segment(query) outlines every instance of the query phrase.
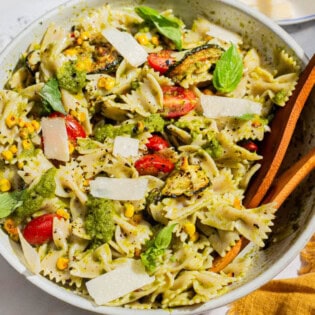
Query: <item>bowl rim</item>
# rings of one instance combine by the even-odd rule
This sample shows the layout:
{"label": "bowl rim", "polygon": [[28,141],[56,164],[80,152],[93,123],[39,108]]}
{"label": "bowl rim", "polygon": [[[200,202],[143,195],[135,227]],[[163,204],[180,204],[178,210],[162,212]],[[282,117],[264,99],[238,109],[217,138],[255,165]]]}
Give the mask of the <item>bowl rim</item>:
{"label": "bowl rim", "polygon": [[[69,291],[40,275],[35,275],[29,272],[28,270],[15,254],[6,247],[10,243],[6,235],[1,231],[0,240],[0,253],[9,264],[18,272],[26,277],[26,279],[45,292],[67,303],[85,310],[97,313],[114,315],[147,314],[158,315],[171,313],[175,315],[182,315],[195,314],[212,310],[227,305],[240,298],[254,291],[273,278],[289,265],[305,245],[315,231],[315,216],[313,215],[306,227],[295,240],[289,251],[277,260],[277,264],[273,265],[266,271],[254,279],[243,285],[223,295],[213,299],[200,305],[170,309],[134,310],[121,307],[97,306],[93,301]],[[304,67],[309,59],[299,44],[283,29],[274,21],[260,12],[240,2],[232,0],[213,0],[232,7],[253,18],[266,27],[283,40],[286,45],[291,48]],[[16,44],[42,21],[58,15],[60,9],[72,8],[77,5],[89,1],[85,0],[70,0],[49,10],[34,20],[15,36],[0,52],[0,64],[4,59],[8,52],[13,49]],[[95,1],[100,5],[100,0],[95,0],[92,4],[93,7]]]}

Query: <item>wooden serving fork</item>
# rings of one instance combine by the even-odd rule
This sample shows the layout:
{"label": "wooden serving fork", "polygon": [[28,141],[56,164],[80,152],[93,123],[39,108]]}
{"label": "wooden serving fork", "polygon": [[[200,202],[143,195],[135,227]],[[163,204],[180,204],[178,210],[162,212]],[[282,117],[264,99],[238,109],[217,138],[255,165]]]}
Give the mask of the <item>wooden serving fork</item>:
{"label": "wooden serving fork", "polygon": [[[299,184],[315,167],[315,148],[300,160],[292,166],[284,173],[272,184],[282,162],[293,134],[297,121],[308,98],[315,84],[315,54],[309,62],[300,76],[298,83],[292,95],[284,108],[278,110],[271,124],[271,133],[267,135],[262,145],[261,152],[263,158],[261,167],[250,183],[245,195],[244,204],[246,208],[254,208],[258,206],[262,203],[275,202],[278,209],[286,199]],[[214,272],[218,272],[226,267],[250,241],[242,237],[234,247],[223,257],[216,258],[211,269]]]}

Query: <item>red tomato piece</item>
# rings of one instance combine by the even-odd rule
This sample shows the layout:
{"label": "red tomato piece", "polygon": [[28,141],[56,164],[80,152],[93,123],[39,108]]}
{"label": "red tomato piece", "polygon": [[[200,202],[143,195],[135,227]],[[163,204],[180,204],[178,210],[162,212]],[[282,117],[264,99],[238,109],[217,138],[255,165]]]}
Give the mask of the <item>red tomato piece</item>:
{"label": "red tomato piece", "polygon": [[135,167],[141,176],[142,175],[151,175],[156,176],[160,173],[169,173],[174,169],[174,165],[173,162],[166,158],[156,154],[149,154],[144,156],[135,162]]}
{"label": "red tomato piece", "polygon": [[75,142],[77,138],[81,137],[82,138],[86,138],[86,133],[84,129],[77,119],[75,119],[72,115],[68,114],[69,115],[64,115],[60,113],[56,112],[55,112],[48,116],[52,118],[57,117],[63,117],[65,120],[67,134],[70,141]]}
{"label": "red tomato piece", "polygon": [[159,72],[162,74],[166,72],[169,68],[170,65],[174,63],[175,59],[171,56],[172,52],[173,51],[167,50],[161,50],[160,52],[154,53],[149,54],[148,59],[148,63],[150,67]]}
{"label": "red tomato piece", "polygon": [[152,135],[148,140],[147,144],[146,142],[146,147],[150,150],[155,151],[159,151],[165,149],[169,147],[169,143],[163,138],[157,135]]}
{"label": "red tomato piece", "polygon": [[259,149],[258,148],[257,144],[250,140],[246,140],[242,141],[238,144],[247,150],[251,152],[255,152]]}
{"label": "red tomato piece", "polygon": [[176,118],[182,116],[186,114],[192,110],[197,106],[197,97],[194,92],[188,89],[178,86],[162,86],[163,94],[163,102],[164,108],[161,114],[167,118]]}
{"label": "red tomato piece", "polygon": [[35,218],[28,223],[25,227],[23,233],[24,238],[31,244],[34,245],[40,245],[52,240],[53,236],[53,218],[58,216],[56,214],[48,213],[50,214],[45,214]]}

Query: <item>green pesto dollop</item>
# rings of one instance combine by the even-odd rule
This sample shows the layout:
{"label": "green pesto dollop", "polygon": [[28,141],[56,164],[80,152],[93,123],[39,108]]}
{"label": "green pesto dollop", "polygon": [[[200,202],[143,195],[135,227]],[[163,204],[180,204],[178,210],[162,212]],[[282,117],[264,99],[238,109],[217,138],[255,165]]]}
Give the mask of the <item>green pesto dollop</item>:
{"label": "green pesto dollop", "polygon": [[214,133],[208,133],[207,136],[208,140],[206,144],[203,147],[203,148],[213,159],[220,158],[223,154],[223,148],[219,142],[216,138]]}
{"label": "green pesto dollop", "polygon": [[62,66],[62,67],[57,70],[57,76],[58,82],[60,87],[65,89],[74,94],[80,92],[85,85],[86,79],[86,72],[78,69],[77,64],[75,61],[71,61],[65,62]]}
{"label": "green pesto dollop", "polygon": [[135,124],[126,124],[118,126],[114,126],[110,124],[107,124],[96,127],[94,131],[94,136],[97,141],[102,142],[107,138],[111,138],[113,139],[117,136],[127,135],[131,136],[134,132],[135,130]]}
{"label": "green pesto dollop", "polygon": [[27,217],[31,216],[34,213],[40,209],[45,199],[53,198],[55,195],[56,184],[55,181],[55,177],[57,170],[56,168],[50,168],[42,175],[38,183],[30,188],[23,191],[20,198],[22,203],[22,205],[17,208],[14,213],[14,216],[18,222],[22,221]]}
{"label": "green pesto dollop", "polygon": [[144,119],[144,126],[145,130],[151,132],[151,133],[156,132],[163,132],[165,125],[165,120],[158,114],[152,114]]}
{"label": "green pesto dollop", "polygon": [[276,93],[272,100],[274,103],[280,106],[286,105],[285,104],[285,103],[288,97],[288,92],[284,89]]}
{"label": "green pesto dollop", "polygon": [[111,240],[114,233],[115,228],[113,216],[115,211],[115,206],[113,201],[111,200],[89,196],[89,197],[86,203],[87,213],[85,220],[85,228],[87,233],[91,238],[93,243],[92,247],[96,247]]}

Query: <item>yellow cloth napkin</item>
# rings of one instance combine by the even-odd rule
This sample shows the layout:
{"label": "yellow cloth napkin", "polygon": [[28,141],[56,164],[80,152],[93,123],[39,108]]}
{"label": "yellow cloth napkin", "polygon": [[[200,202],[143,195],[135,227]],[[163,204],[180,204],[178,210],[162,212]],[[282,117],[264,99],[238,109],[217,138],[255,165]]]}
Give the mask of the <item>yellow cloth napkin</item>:
{"label": "yellow cloth napkin", "polygon": [[315,233],[307,245],[302,251],[300,255],[302,264],[298,277],[290,279],[273,280],[247,296],[233,303],[230,307],[228,315],[315,315]]}

